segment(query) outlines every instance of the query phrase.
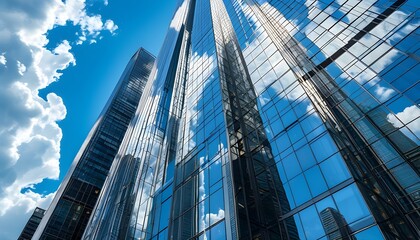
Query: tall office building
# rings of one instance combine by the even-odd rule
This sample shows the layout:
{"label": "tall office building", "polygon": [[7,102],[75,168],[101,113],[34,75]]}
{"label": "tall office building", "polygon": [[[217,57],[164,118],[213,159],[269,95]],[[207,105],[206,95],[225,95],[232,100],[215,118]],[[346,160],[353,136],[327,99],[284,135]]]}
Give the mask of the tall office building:
{"label": "tall office building", "polygon": [[182,0],[179,4],[132,123],[133,127],[125,136],[82,239],[301,239],[326,239],[343,237],[349,239],[419,239],[420,171],[419,150],[420,122],[419,96],[420,56],[419,7],[417,1],[377,1],[213,0]]}
{"label": "tall office building", "polygon": [[79,239],[81,238],[108,173],[126,131],[130,127],[129,124],[134,115],[141,96],[154,63],[154,57],[144,49],[140,48],[133,56],[130,60],[124,71],[107,104],[80,149],[71,167],[52,202],[34,236],[34,239]]}
{"label": "tall office building", "polygon": [[37,207],[34,211],[33,213],[26,224],[19,237],[18,240],[28,240],[32,239],[33,236],[45,213],[45,210]]}
{"label": "tall office building", "polygon": [[356,239],[350,236],[350,232],[348,225],[348,224],[345,219],[336,209],[329,207],[327,207],[327,208],[321,211],[320,214],[321,221],[328,240],[340,240],[338,239],[347,240],[351,240]]}

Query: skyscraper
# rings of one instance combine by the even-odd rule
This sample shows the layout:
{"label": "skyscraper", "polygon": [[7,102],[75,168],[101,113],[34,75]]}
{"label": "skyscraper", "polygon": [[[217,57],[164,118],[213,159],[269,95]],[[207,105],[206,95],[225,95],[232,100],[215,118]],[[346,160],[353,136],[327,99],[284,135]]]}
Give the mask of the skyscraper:
{"label": "skyscraper", "polygon": [[351,240],[356,239],[351,237],[350,236],[350,232],[351,232],[348,227],[348,224],[345,219],[337,210],[330,207],[328,207],[320,212],[320,216],[322,224],[328,240],[336,240],[340,239],[345,240]]}
{"label": "skyscraper", "polygon": [[132,123],[133,127],[125,136],[82,239],[327,239],[344,233],[348,239],[419,239],[420,172],[419,149],[420,124],[419,93],[419,7],[416,1],[370,1],[208,0],[182,0],[179,4]]}
{"label": "skyscraper", "polygon": [[130,122],[133,117],[151,70],[154,63],[154,57],[144,49],[140,48],[133,56],[130,60],[123,73],[108,102],[86,139],[79,151],[71,167],[59,189],[53,201],[35,234],[33,239],[79,239],[81,238],[108,173],[110,167],[117,153],[119,147]]}
{"label": "skyscraper", "polygon": [[46,210],[37,207],[34,211],[33,213],[26,224],[19,237],[18,240],[31,240],[36,230],[44,215],[45,211]]}

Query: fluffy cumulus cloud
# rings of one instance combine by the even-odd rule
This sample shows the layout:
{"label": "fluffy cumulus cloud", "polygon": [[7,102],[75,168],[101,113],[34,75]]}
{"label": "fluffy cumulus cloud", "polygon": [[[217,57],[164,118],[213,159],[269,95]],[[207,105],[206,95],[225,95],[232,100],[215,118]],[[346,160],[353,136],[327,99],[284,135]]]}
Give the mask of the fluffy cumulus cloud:
{"label": "fluffy cumulus cloud", "polygon": [[106,20],[105,24],[104,25],[105,29],[109,30],[110,32],[114,34],[114,33],[118,28],[118,26],[114,24],[115,23],[111,20]]}
{"label": "fluffy cumulus cloud", "polygon": [[224,218],[224,210],[220,209],[219,209],[217,213],[211,213],[207,214],[206,219],[207,217],[210,221],[210,224],[213,224],[220,220]]}
{"label": "fluffy cumulus cloud", "polygon": [[402,128],[405,124],[418,138],[420,135],[420,118],[417,117],[420,116],[420,109],[418,106],[414,105],[412,106],[406,107],[403,111],[395,114],[388,114],[387,116],[387,120],[391,123],[397,128]]}
{"label": "fluffy cumulus cloud", "polygon": [[0,55],[0,64],[5,65],[7,62],[6,57],[5,59],[4,53]]}
{"label": "fluffy cumulus cloud", "polygon": [[[63,70],[77,63],[71,51],[73,45],[101,38],[100,34],[105,31],[113,33],[119,28],[112,20],[103,21],[100,15],[91,13],[86,10],[85,0],[45,0],[41,1],[31,0],[2,0],[0,4],[0,230],[2,239],[16,239],[33,210],[36,206],[47,207],[55,193],[46,196],[35,192],[33,186],[45,179],[57,179],[59,175],[60,143],[62,136],[62,132],[57,122],[65,118],[66,114],[66,108],[61,98],[54,93],[49,93],[45,98],[39,97],[39,91],[60,78]],[[51,48],[45,47],[49,42],[47,32],[55,27],[72,25],[72,29],[76,27],[79,38],[75,44],[66,40],[57,43]]]}

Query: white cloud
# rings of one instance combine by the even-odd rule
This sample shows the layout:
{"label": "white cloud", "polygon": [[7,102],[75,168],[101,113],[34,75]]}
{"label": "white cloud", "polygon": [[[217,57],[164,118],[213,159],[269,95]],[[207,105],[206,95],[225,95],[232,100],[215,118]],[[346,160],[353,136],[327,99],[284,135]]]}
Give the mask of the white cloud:
{"label": "white cloud", "polygon": [[20,232],[10,230],[14,229],[22,230],[33,211],[36,207],[40,207],[44,209],[48,208],[49,205],[53,198],[56,193],[47,194],[49,195],[43,197],[38,194],[30,191],[23,193],[16,193],[15,199],[18,199],[18,202],[13,203],[14,207],[14,211],[9,211],[0,217],[0,225],[2,229],[2,239],[17,239]]}
{"label": "white cloud", "polygon": [[22,63],[19,61],[17,61],[18,73],[23,76],[23,75],[26,71],[26,66]]}
{"label": "white cloud", "polygon": [[114,24],[115,23],[111,20],[107,20],[104,25],[105,29],[109,30],[112,34],[113,33],[118,29],[118,26]]}
{"label": "white cloud", "polygon": [[375,89],[376,87],[375,92],[380,100],[383,101],[385,101],[390,98],[390,97],[395,91],[392,89],[384,87],[377,85],[376,84]]}
{"label": "white cloud", "polygon": [[394,127],[399,128],[403,127],[403,124],[407,124],[411,131],[418,137],[420,137],[420,109],[418,106],[414,105],[412,106],[406,107],[403,111],[395,114],[388,114],[387,117],[388,122],[392,123]]}
{"label": "white cloud", "polygon": [[78,45],[84,44],[82,43],[87,40],[86,36],[82,35],[83,36],[79,36],[79,38],[76,42],[77,46]]}
{"label": "white cloud", "polygon": [[224,210],[220,209],[219,209],[217,213],[212,213],[206,214],[206,218],[204,219],[208,219],[210,220],[210,224],[206,225],[208,226],[211,225],[224,218]]}
{"label": "white cloud", "polygon": [[109,2],[108,0],[104,0],[104,5],[107,6],[108,6]]}
{"label": "white cloud", "polygon": [[[72,45],[101,38],[100,34],[105,31],[113,33],[118,27],[110,19],[103,23],[100,15],[87,13],[84,0],[68,0],[64,3],[60,0],[29,1],[19,0],[2,0],[0,4],[0,64],[5,67],[0,67],[0,218],[0,230],[2,239],[16,239],[33,210],[36,206],[47,207],[53,196],[52,194],[45,196],[34,191],[33,186],[45,179],[57,179],[59,175],[60,143],[62,136],[62,132],[57,122],[65,118],[66,114],[66,108],[61,98],[54,93],[48,93],[45,100],[39,96],[39,90],[46,88],[53,82],[58,80],[62,74],[61,70],[77,63],[71,51]],[[79,29],[77,34],[80,42],[72,43],[66,40],[59,42],[52,50],[45,47],[49,42],[47,32],[57,26],[65,26],[72,25]]]}
{"label": "white cloud", "polygon": [[4,53],[0,55],[0,64],[5,65],[6,65],[7,61],[5,55],[5,53]]}
{"label": "white cloud", "polygon": [[[85,9],[86,7],[85,0],[67,0],[66,3],[61,3],[56,10],[55,15],[55,24],[62,25],[66,25],[68,21],[75,25],[80,26],[81,32],[81,36],[78,43],[85,41],[89,38],[97,38],[103,30],[113,33],[119,28],[113,21],[109,19],[104,22],[103,23],[101,15],[95,14],[88,14]],[[104,4],[107,5],[109,1],[105,1]]]}

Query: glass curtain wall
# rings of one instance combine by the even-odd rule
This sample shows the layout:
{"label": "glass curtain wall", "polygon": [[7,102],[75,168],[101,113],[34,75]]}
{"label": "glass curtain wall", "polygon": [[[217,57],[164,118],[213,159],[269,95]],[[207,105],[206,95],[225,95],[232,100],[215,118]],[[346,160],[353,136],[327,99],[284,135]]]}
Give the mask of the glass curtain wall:
{"label": "glass curtain wall", "polygon": [[96,237],[142,239],[381,239],[419,239],[420,170],[419,153],[420,120],[419,97],[419,5],[414,1],[358,1],[218,0],[180,1],[149,85],[147,97],[142,99],[130,134],[126,139],[100,202],[95,209],[95,217],[84,237],[91,239]]}
{"label": "glass curtain wall", "polygon": [[[172,188],[165,182],[172,182],[170,174],[166,174],[168,168],[173,170],[175,148],[179,123],[180,107],[184,98],[183,88],[186,71],[186,63],[187,59],[184,52],[188,52],[188,45],[185,39],[189,37],[185,25],[191,2],[187,0],[179,2],[162,48],[160,52],[141,100],[137,109],[136,116],[131,123],[132,130],[126,134],[122,146],[112,167],[103,191],[94,211],[94,216],[89,223],[82,239],[145,239],[151,237],[154,217],[150,218],[150,213],[155,214],[154,201],[158,204],[158,197],[161,191],[167,194]],[[165,206],[171,203],[171,198],[167,196],[161,203]],[[163,223],[158,227],[167,232],[166,228]],[[166,216],[166,227],[169,217],[168,212],[163,212]],[[161,221],[165,223],[165,216],[161,216]]]}

